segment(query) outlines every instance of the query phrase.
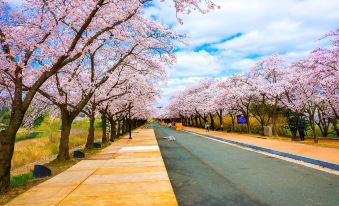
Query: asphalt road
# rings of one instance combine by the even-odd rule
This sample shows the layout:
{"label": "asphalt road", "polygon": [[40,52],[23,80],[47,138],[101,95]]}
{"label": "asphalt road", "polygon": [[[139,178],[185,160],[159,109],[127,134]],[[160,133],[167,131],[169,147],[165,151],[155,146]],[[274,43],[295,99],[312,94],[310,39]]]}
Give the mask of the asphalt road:
{"label": "asphalt road", "polygon": [[[220,205],[224,206],[229,205],[270,205],[275,206],[284,205],[288,206],[309,205],[318,205],[339,206],[339,176],[320,171],[282,160],[221,143],[188,133],[171,129],[165,127],[155,126],[155,132],[168,173],[178,201],[180,205]],[[177,141],[169,141],[163,138],[170,135],[175,136]]]}

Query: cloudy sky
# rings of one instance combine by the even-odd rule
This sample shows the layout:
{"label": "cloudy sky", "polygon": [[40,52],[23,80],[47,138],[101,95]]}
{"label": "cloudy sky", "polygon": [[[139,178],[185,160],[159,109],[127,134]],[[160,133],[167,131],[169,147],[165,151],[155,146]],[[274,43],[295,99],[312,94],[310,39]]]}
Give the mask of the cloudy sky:
{"label": "cloudy sky", "polygon": [[[282,55],[290,62],[304,57],[313,49],[327,43],[319,40],[325,34],[339,27],[339,0],[212,0],[222,8],[203,15],[197,12],[184,16],[180,16],[184,21],[183,26],[178,22],[173,8],[169,4],[170,0],[166,0],[165,3],[155,3],[153,7],[148,7],[145,14],[150,17],[158,19],[167,24],[179,32],[187,35],[189,45],[179,45],[177,52],[177,63],[169,71],[169,81],[162,86],[162,96],[159,100],[159,105],[164,105],[171,95],[176,91],[193,84],[203,78],[210,77],[223,77],[241,72],[245,72],[259,59],[274,53]],[[8,0],[13,3],[22,0]]]}
{"label": "cloudy sky", "polygon": [[162,97],[159,101],[159,105],[164,105],[169,98],[176,90],[184,88],[206,77],[222,77],[245,71],[260,59],[275,53],[282,55],[290,62],[304,57],[313,49],[327,43],[319,40],[325,34],[339,27],[339,0],[333,0],[220,0],[213,1],[222,7],[220,9],[204,15],[197,13],[182,17],[184,21],[183,25],[178,24],[173,8],[157,4],[153,7],[148,9],[147,14],[159,19],[180,32],[188,35],[188,46],[181,45],[177,53],[177,64],[169,69],[169,79],[167,84],[163,86]]}

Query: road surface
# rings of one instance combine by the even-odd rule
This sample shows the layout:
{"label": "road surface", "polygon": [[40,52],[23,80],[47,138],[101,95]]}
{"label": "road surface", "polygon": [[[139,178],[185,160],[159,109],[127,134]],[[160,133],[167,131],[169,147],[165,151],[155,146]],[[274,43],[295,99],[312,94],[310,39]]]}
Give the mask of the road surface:
{"label": "road surface", "polygon": [[[306,205],[320,205],[339,206],[339,176],[310,168],[261,154],[236,147],[201,137],[196,135],[163,127],[153,125],[164,161],[177,199],[180,205],[224,205],[270,205],[274,206],[283,205],[289,206]],[[177,141],[169,141],[163,138],[170,135],[175,136]]]}

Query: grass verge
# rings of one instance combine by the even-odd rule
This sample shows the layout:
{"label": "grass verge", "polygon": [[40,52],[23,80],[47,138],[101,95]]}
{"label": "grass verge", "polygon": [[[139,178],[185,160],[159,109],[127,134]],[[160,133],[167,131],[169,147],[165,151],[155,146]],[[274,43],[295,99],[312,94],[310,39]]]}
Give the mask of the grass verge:
{"label": "grass verge", "polygon": [[[58,150],[60,138],[60,133],[51,137],[48,132],[39,131],[27,132],[23,128],[21,132],[17,137],[18,141],[16,142],[13,156],[12,161],[12,170],[15,170],[33,162],[39,161],[43,159],[48,158],[58,153]],[[88,134],[88,129],[84,128],[72,128],[70,136],[69,148],[74,148],[78,146],[84,145],[86,142],[86,138]],[[95,129],[95,139],[100,141],[102,133],[101,129]],[[30,134],[33,138],[27,138]],[[40,134],[38,135],[33,135],[31,134]]]}

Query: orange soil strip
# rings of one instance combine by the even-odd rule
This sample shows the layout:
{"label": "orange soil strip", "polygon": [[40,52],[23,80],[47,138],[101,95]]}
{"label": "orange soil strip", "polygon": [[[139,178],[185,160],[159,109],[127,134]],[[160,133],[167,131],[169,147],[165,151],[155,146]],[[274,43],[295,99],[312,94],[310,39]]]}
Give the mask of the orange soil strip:
{"label": "orange soil strip", "polygon": [[206,130],[202,129],[189,127],[185,127],[185,130],[187,130],[219,137],[231,140],[271,149],[298,155],[303,156],[334,163],[339,163],[339,149],[312,145],[302,144],[295,142],[290,142],[278,140],[268,139],[264,139],[243,135],[232,133],[226,133],[214,131],[207,132]]}

